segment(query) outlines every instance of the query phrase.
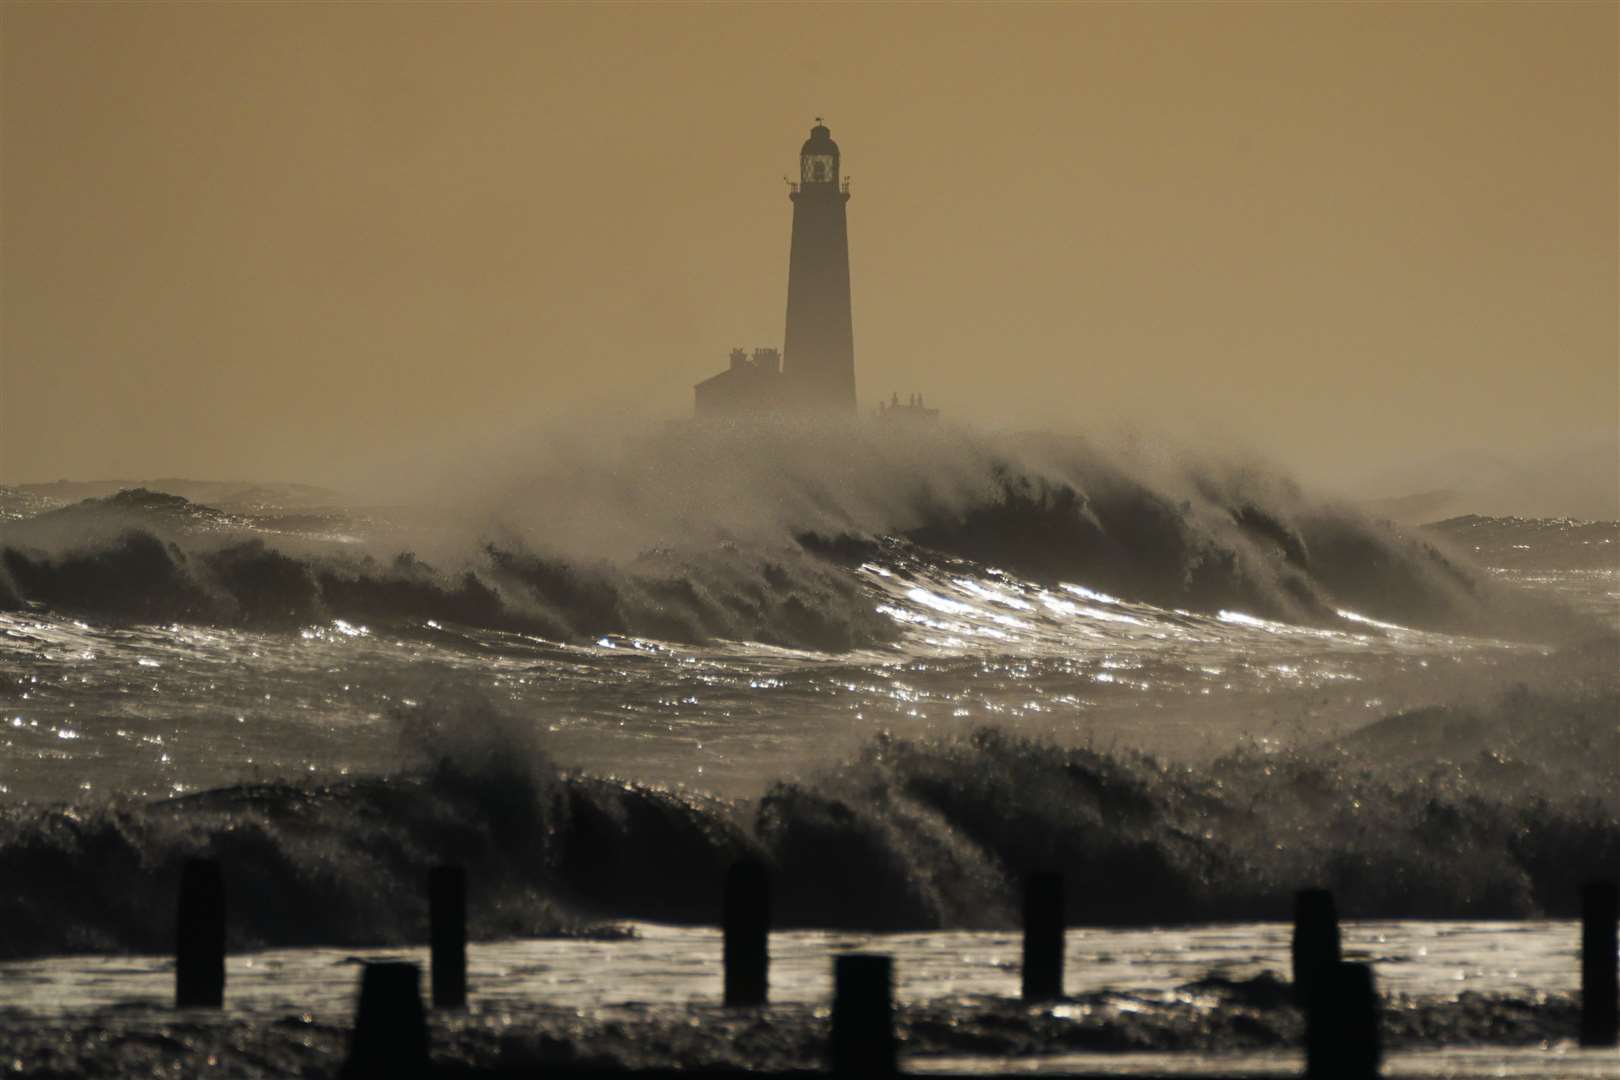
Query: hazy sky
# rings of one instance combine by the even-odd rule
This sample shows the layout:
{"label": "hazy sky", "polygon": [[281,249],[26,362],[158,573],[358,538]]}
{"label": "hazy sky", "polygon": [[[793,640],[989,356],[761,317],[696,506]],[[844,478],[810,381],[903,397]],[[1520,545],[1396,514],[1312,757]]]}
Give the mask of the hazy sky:
{"label": "hazy sky", "polygon": [[889,6],[442,4],[4,4],[0,129],[0,481],[171,475],[334,482],[409,445],[598,408],[678,416],[691,410],[690,385],[721,368],[731,345],[781,344],[790,213],[784,182],[814,116],[826,116],[854,185],[849,211],[858,381],[862,402],[919,389],[950,414],[998,425],[1227,432],[1312,472],[1496,444],[1522,448],[1615,429],[1620,408],[1617,4]]}

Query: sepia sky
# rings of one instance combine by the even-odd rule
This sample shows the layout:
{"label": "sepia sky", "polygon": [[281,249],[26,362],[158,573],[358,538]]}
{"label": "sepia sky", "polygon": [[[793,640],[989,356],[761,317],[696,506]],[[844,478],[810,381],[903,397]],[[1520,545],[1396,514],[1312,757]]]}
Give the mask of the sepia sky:
{"label": "sepia sky", "polygon": [[1434,4],[894,6],[451,4],[4,4],[0,118],[0,481],[176,476],[340,482],[393,455],[561,415],[689,412],[691,384],[723,367],[730,346],[782,343],[790,212],[784,179],[815,116],[826,117],[853,183],[849,209],[858,386],[863,404],[920,389],[949,414],[994,426],[1137,430],[1226,438],[1316,474],[1344,475],[1486,446],[1529,451],[1576,438],[1614,439],[1620,405],[1616,4]]}

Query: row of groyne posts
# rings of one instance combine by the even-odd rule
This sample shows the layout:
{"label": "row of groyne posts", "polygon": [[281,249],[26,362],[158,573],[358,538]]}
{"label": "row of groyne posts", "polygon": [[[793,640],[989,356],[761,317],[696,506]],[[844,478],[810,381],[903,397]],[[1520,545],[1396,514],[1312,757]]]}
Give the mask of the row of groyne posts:
{"label": "row of groyne posts", "polygon": [[[1306,1077],[1351,1080],[1377,1076],[1380,1069],[1378,1002],[1372,965],[1343,961],[1335,902],[1329,891],[1309,888],[1296,894],[1292,944],[1292,974],[1296,1000],[1305,1013]],[[417,964],[389,961],[364,966],[345,1076],[421,1075],[429,1070],[428,1035]],[[851,952],[835,956],[828,1065],[835,1076],[882,1075],[898,1071],[891,956]],[[224,875],[218,861],[195,858],[184,867],[177,914],[176,1003],[181,1009],[224,1006],[226,915]],[[1611,1048],[1620,1042],[1620,890],[1612,879],[1582,885],[1580,1045]],[[724,1004],[733,1007],[758,1007],[768,1003],[770,892],[767,870],[755,861],[734,864],[726,876],[723,901]],[[1064,997],[1065,881],[1054,872],[1029,875],[1023,896],[1022,999],[1033,1004]],[[468,994],[466,947],[467,876],[460,866],[435,867],[429,874],[432,1003],[436,1009],[464,1009]]]}

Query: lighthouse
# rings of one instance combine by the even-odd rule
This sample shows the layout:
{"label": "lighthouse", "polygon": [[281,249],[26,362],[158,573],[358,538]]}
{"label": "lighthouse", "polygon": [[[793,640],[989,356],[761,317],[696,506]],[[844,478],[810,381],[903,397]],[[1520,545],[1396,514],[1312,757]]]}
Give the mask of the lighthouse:
{"label": "lighthouse", "polygon": [[854,412],[856,405],[847,222],[848,183],[841,177],[839,148],[819,119],[800,151],[800,179],[788,194],[793,206],[785,335],[782,361],[788,399],[798,406],[826,412]]}
{"label": "lighthouse", "polygon": [[825,416],[855,413],[856,403],[846,207],[850,186],[840,175],[840,151],[819,118],[801,148],[799,182],[790,182],[790,199],[793,207],[784,349],[756,348],[751,358],[741,347],[731,350],[729,368],[694,385],[696,415],[711,418],[809,413]]}

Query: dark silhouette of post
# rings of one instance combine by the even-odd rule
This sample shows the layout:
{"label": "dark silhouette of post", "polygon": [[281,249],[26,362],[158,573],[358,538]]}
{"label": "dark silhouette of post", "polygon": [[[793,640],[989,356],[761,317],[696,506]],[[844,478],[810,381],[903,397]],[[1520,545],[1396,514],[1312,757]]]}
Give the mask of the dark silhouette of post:
{"label": "dark silhouette of post", "polygon": [[1581,1012],[1580,1044],[1589,1047],[1608,1047],[1620,1043],[1620,943],[1617,939],[1617,929],[1620,925],[1620,891],[1615,880],[1594,880],[1582,885]]}
{"label": "dark silhouette of post", "polygon": [[1065,916],[1062,875],[1052,872],[1039,872],[1030,875],[1025,884],[1023,915],[1022,997],[1026,1001],[1047,1001],[1061,998],[1063,994]]}
{"label": "dark silhouette of post", "polygon": [[431,962],[430,966],[433,1005],[438,1008],[457,1009],[465,1007],[467,995],[466,950],[466,873],[461,866],[439,866],[429,872]]}
{"label": "dark silhouette of post", "polygon": [[892,979],[893,961],[886,955],[846,954],[835,957],[835,982],[829,1064],[833,1075],[839,1077],[856,1077],[895,1074],[897,1067],[897,1052],[893,1021]]}
{"label": "dark silhouette of post", "polygon": [[195,858],[187,861],[182,872],[176,918],[176,1005],[181,1008],[222,1007],[224,998],[226,913],[223,876],[220,864],[216,860]]}
{"label": "dark silhouette of post", "polygon": [[420,973],[417,965],[403,962],[381,962],[364,965],[349,1056],[341,1075],[349,1080],[361,1078],[426,1077],[430,1068],[426,1019],[420,995]]}
{"label": "dark silhouette of post", "polygon": [[724,1002],[729,1006],[754,1006],[766,1004],[768,995],[769,884],[765,867],[752,859],[732,865],[725,879],[722,917],[723,929]]}
{"label": "dark silhouette of post", "polygon": [[1371,965],[1339,961],[1320,969],[1313,973],[1306,1020],[1306,1077],[1310,1080],[1370,1080],[1379,1075],[1381,1055],[1377,995]]}
{"label": "dark silhouette of post", "polygon": [[1341,960],[1340,934],[1333,894],[1324,889],[1307,889],[1296,893],[1292,945],[1292,972],[1296,1002],[1302,1007],[1308,1006],[1314,979],[1319,972]]}

